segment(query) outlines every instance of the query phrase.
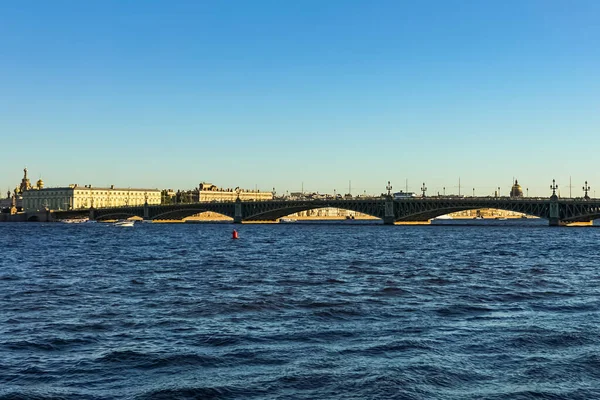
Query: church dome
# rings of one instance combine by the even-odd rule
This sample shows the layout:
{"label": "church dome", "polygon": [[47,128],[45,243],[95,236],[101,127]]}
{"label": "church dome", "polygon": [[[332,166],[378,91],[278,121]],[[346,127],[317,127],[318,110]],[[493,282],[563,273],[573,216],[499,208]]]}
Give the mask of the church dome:
{"label": "church dome", "polygon": [[521,186],[519,185],[517,180],[515,180],[514,184],[511,189],[510,196],[511,197],[523,197],[523,191]]}
{"label": "church dome", "polygon": [[42,189],[44,187],[44,183],[42,179],[41,178],[37,181],[36,186],[38,189]]}

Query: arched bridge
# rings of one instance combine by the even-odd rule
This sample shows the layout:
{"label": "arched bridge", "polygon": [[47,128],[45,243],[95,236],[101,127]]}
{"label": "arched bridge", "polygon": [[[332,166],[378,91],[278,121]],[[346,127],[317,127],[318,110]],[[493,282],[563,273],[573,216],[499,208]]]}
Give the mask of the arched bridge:
{"label": "arched bridge", "polygon": [[327,207],[331,207],[363,213],[383,220],[386,225],[401,221],[426,221],[438,216],[459,211],[486,208],[492,208],[528,214],[549,220],[551,227],[574,222],[585,222],[600,218],[600,199],[561,199],[555,196],[550,198],[507,198],[477,197],[461,198],[435,197],[396,199],[389,197],[369,199],[331,200],[290,200],[218,202],[162,205],[150,205],[62,211],[53,211],[54,219],[63,219],[89,215],[90,219],[103,220],[127,218],[136,216],[148,220],[178,220],[204,212],[213,212],[231,217],[237,224],[246,221],[274,221],[282,217],[298,212]]}

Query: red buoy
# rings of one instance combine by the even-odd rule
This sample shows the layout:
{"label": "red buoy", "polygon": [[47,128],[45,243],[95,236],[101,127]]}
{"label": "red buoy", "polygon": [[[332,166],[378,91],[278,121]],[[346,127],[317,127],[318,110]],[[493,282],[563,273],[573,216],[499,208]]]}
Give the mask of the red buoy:
{"label": "red buoy", "polygon": [[238,232],[234,229],[232,233],[232,239],[239,239],[238,234]]}

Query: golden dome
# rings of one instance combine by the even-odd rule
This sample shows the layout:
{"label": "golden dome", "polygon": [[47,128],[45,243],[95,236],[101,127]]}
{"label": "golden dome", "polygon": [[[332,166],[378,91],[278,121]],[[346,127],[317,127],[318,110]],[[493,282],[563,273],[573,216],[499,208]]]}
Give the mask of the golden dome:
{"label": "golden dome", "polygon": [[41,178],[37,181],[36,186],[38,189],[42,189],[44,187],[44,183],[42,179]]}
{"label": "golden dome", "polygon": [[517,180],[515,180],[514,184],[511,189],[510,196],[511,197],[522,197],[523,195],[523,191],[521,186],[519,185]]}

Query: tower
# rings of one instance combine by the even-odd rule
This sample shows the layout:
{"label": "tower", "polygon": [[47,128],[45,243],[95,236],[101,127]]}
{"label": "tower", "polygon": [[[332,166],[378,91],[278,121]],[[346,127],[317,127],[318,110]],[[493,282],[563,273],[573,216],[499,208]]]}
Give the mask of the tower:
{"label": "tower", "polygon": [[24,168],[24,175],[22,179],[21,183],[19,187],[19,194],[22,194],[23,192],[31,189],[31,186],[30,181],[27,175],[27,168]]}

